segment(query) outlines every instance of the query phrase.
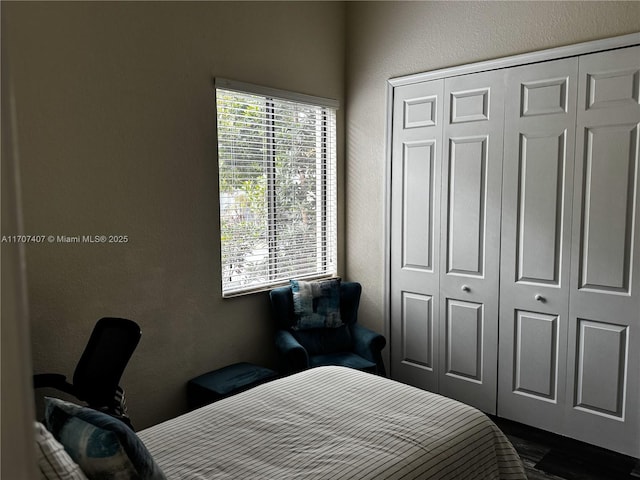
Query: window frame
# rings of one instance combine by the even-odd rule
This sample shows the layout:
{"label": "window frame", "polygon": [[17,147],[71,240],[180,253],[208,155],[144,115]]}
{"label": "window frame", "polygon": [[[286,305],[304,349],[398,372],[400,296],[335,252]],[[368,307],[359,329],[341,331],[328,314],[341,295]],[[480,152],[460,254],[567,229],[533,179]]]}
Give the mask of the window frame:
{"label": "window frame", "polygon": [[[333,250],[330,254],[322,255],[325,268],[329,263],[329,268],[317,269],[313,274],[303,274],[290,278],[318,279],[335,277],[337,273],[337,249],[338,245],[337,232],[338,218],[337,197],[337,111],[340,105],[337,100],[288,91],[222,78],[215,78],[214,86],[216,115],[216,153],[219,177],[221,172],[221,161],[219,149],[220,142],[218,126],[219,116],[217,94],[219,89],[247,95],[254,95],[264,98],[266,107],[265,114],[267,118],[271,118],[271,123],[267,128],[267,136],[275,137],[275,124],[273,115],[276,110],[275,105],[278,100],[297,103],[322,109],[320,133],[315,134],[320,147],[317,154],[320,158],[321,173],[319,183],[322,197],[319,203],[322,235],[318,243],[329,249]],[[221,202],[219,203],[221,276],[222,298],[229,298],[268,290],[288,283],[288,279],[277,276],[277,248],[276,227],[278,223],[278,210],[276,204],[276,149],[275,142],[271,142],[269,147],[271,150],[265,163],[267,191],[266,195],[267,213],[267,232],[268,242],[267,279],[250,285],[225,289],[225,263],[223,257],[223,215]],[[222,193],[218,182],[218,199]],[[328,184],[327,179],[331,179],[332,191]],[[330,232],[326,229],[329,223],[332,227]]]}

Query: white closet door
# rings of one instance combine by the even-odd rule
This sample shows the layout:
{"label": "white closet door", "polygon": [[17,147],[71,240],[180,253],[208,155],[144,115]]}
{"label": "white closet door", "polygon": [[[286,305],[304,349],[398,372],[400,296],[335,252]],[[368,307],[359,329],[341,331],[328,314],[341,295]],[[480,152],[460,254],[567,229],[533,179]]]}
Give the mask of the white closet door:
{"label": "white closet door", "polygon": [[503,71],[494,71],[445,79],[444,148],[442,179],[442,198],[440,274],[440,350],[439,393],[474,406],[488,413],[495,413],[496,405],[499,258],[500,238],[500,215],[503,133]]}
{"label": "white closet door", "polygon": [[394,95],[392,147],[391,276],[391,374],[394,379],[433,391],[438,391],[438,327],[437,318],[439,310],[439,251],[440,197],[443,79],[395,88]]}
{"label": "white closet door", "polygon": [[578,59],[572,58],[509,69],[506,75],[507,86],[505,116],[505,150],[503,180],[500,311],[500,358],[498,396],[498,415],[555,432],[561,432],[565,406],[567,333],[569,301],[571,225]]}
{"label": "white closet door", "polygon": [[573,220],[572,269],[569,324],[567,434],[575,438],[638,457],[640,452],[640,198],[638,169],[640,108],[640,47],[635,47],[580,57]]}

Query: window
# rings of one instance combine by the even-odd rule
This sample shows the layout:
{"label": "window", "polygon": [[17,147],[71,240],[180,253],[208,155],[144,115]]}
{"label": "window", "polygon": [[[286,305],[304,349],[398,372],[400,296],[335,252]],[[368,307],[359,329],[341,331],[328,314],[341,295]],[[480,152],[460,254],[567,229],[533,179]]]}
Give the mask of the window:
{"label": "window", "polygon": [[270,288],[293,278],[317,278],[335,275],[337,259],[336,160],[336,101],[224,80],[216,78],[216,90],[223,297]]}

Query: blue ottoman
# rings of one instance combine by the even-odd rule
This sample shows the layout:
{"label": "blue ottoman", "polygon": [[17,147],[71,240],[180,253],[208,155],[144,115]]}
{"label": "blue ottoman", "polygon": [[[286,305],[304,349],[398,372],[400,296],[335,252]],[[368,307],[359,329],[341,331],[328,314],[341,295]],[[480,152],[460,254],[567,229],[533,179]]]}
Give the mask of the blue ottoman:
{"label": "blue ottoman", "polygon": [[190,380],[187,385],[187,398],[190,409],[194,409],[235,394],[276,378],[278,373],[270,369],[245,362],[241,362],[224,367],[201,375]]}

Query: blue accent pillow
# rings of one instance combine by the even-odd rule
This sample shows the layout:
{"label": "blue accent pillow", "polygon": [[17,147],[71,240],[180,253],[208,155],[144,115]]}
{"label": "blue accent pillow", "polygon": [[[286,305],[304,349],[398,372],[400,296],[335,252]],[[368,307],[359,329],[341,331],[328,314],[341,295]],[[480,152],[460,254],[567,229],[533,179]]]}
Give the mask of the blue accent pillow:
{"label": "blue accent pillow", "polygon": [[62,445],[70,456],[80,467],[89,480],[139,479],[144,480],[167,480],[136,433],[122,422],[104,413],[55,398],[45,397],[45,423],[47,428]]}
{"label": "blue accent pillow", "polygon": [[296,323],[291,327],[295,330],[305,330],[319,328],[336,328],[343,325],[340,314],[340,279],[334,279],[310,282],[295,280],[290,280],[290,284],[292,289],[294,311],[296,319]]}

